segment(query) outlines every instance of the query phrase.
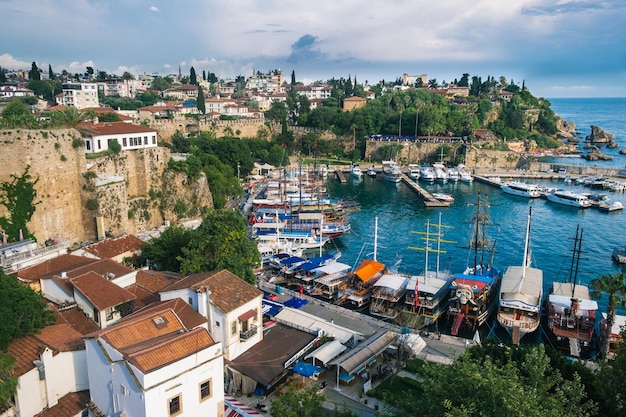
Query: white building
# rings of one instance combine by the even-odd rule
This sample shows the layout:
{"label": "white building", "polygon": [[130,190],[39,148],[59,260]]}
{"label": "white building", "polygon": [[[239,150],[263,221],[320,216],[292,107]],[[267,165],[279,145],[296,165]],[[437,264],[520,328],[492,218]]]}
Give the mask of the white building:
{"label": "white building", "polygon": [[224,411],[223,372],[223,360],[221,343],[214,341],[203,326],[187,328],[180,317],[170,308],[159,311],[150,310],[144,314],[140,312],[112,327],[85,338],[86,355],[91,399],[90,408],[92,415],[139,417],[207,416],[222,416]]}
{"label": "white building", "polygon": [[[8,347],[8,352],[16,361],[15,373],[18,378],[18,384],[17,391],[14,397],[14,405],[1,414],[4,417],[31,417],[59,405],[63,406],[78,399],[83,403],[89,399],[89,390],[86,356],[82,335],[67,324],[63,323],[43,328],[39,333],[14,340]],[[70,417],[79,416],[84,407],[73,407],[71,415],[69,409],[65,408],[65,415]]]}
{"label": "white building", "polygon": [[263,339],[262,322],[262,300],[263,292],[249,284],[227,270],[217,272],[192,274],[164,288],[160,293],[161,300],[169,300],[175,298],[181,298],[185,300],[209,322],[209,333],[214,340],[221,342],[226,360],[232,360],[245,352]]}
{"label": "white building", "polygon": [[88,134],[83,134],[83,138],[85,142],[85,153],[93,153],[102,152],[109,149],[109,143],[114,140],[120,144],[123,151],[155,147],[158,147],[157,138],[157,130],[143,126],[122,122],[106,122],[102,123],[85,124],[90,128]]}
{"label": "white building", "polygon": [[56,96],[56,100],[58,105],[72,106],[78,109],[93,107],[99,107],[98,86],[96,83],[65,83],[62,87],[62,93]]}

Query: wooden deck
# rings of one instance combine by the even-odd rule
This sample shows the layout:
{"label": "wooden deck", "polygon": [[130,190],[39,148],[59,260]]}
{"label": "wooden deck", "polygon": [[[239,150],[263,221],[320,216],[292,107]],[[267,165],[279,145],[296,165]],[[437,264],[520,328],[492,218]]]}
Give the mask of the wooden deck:
{"label": "wooden deck", "polygon": [[435,198],[423,188],[419,186],[419,184],[411,179],[405,174],[402,177],[402,182],[417,193],[423,199],[425,207],[449,207],[451,203],[438,200]]}

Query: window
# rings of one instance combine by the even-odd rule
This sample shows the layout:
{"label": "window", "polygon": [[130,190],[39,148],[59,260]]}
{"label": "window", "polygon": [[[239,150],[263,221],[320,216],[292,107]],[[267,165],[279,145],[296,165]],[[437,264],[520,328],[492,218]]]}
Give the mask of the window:
{"label": "window", "polygon": [[144,140],[143,144],[146,145],[148,144],[148,137],[146,136],[144,136]]}
{"label": "window", "polygon": [[98,149],[102,149],[101,145],[101,141],[99,138],[97,141],[98,148],[97,146]]}
{"label": "window", "polygon": [[91,150],[91,143],[90,141],[86,141],[85,144],[86,144],[86,148],[88,151]]}
{"label": "window", "polygon": [[237,321],[235,320],[231,322],[231,334],[236,334],[237,332]]}
{"label": "window", "polygon": [[180,395],[178,395],[168,400],[168,415],[171,416],[176,416],[182,413],[182,400]]}
{"label": "window", "polygon": [[127,139],[125,136],[123,139],[123,146],[126,147],[127,147]]}
{"label": "window", "polygon": [[156,143],[156,137],[154,134],[152,137],[152,144],[155,145]]}
{"label": "window", "polygon": [[203,382],[199,385],[200,395],[200,402],[204,401],[212,397],[212,380],[210,379],[208,380]]}
{"label": "window", "polygon": [[106,316],[106,320],[109,321],[113,319],[114,313],[114,308],[110,307],[105,310]]}

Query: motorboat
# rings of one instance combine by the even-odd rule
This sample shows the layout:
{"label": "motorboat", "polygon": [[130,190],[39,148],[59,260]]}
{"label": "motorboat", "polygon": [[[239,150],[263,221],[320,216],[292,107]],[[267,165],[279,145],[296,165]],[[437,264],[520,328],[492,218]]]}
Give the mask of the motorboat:
{"label": "motorboat", "polygon": [[382,174],[384,180],[391,182],[396,183],[400,183],[403,175],[402,171],[396,162],[392,160],[382,161]]}
{"label": "motorboat", "polygon": [[435,162],[433,165],[433,168],[435,172],[435,180],[442,183],[446,183],[449,179],[449,175],[446,167],[443,163],[439,162]]}
{"label": "motorboat", "polygon": [[415,181],[417,181],[420,177],[420,168],[418,164],[409,164],[407,168],[407,176],[411,179]]}
{"label": "motorboat", "polygon": [[520,196],[530,198],[537,198],[541,196],[541,187],[535,184],[530,184],[520,181],[509,181],[501,185],[501,190],[508,194]]}
{"label": "motorboat", "polygon": [[359,165],[355,163],[354,162],[351,166],[351,171],[350,169],[351,176],[357,179],[361,179],[363,174],[363,173]]}
{"label": "motorboat", "polygon": [[459,174],[459,180],[462,182],[467,183],[471,183],[474,179],[471,173],[468,168],[464,165],[463,164],[459,164],[456,168]]}
{"label": "motorboat", "polygon": [[580,208],[587,208],[592,206],[592,202],[587,195],[578,193],[568,190],[556,190],[552,192],[545,195],[549,201],[560,204]]}
{"label": "motorboat", "polygon": [[419,178],[422,180],[428,182],[434,182],[435,180],[435,169],[428,165],[423,165],[420,167]]}
{"label": "motorboat", "polygon": [[537,330],[540,323],[540,316],[543,288],[543,270],[536,268],[530,267],[530,251],[529,247],[530,237],[530,230],[532,206],[529,210],[522,266],[509,266],[503,275],[500,292],[499,305],[497,317],[498,323],[508,331],[511,336],[513,344],[518,345],[522,337]]}
{"label": "motorboat", "polygon": [[369,167],[366,172],[368,177],[372,178],[376,178],[377,174],[377,172],[374,166],[373,165]]}
{"label": "motorboat", "polygon": [[447,193],[433,193],[432,196],[436,199],[443,202],[454,202],[454,199],[452,195]]}

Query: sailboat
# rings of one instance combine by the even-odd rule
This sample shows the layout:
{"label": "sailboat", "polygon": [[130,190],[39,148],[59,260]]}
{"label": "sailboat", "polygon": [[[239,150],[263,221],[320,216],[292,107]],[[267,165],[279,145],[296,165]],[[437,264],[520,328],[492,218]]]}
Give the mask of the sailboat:
{"label": "sailboat", "polygon": [[569,277],[567,282],[554,281],[552,290],[548,297],[546,309],[547,313],[547,334],[552,337],[556,347],[568,351],[571,357],[579,357],[590,350],[595,326],[596,314],[598,306],[596,301],[591,300],[588,287],[580,284],[578,280],[578,274],[583,234],[583,229],[578,227],[574,239]]}
{"label": "sailboat", "polygon": [[[427,220],[426,228],[426,232],[412,232],[419,234],[425,234],[425,243],[423,247],[415,247],[409,246],[410,249],[420,250],[425,252],[425,262],[423,274],[411,276],[405,301],[405,310],[416,313],[419,320],[420,325],[426,326],[435,323],[441,315],[446,312],[448,304],[448,292],[453,276],[448,270],[440,271],[440,253],[447,253],[441,249],[441,243],[453,243],[455,242],[441,239],[442,236],[441,229],[449,226],[441,225],[441,211],[439,214],[439,224],[434,226],[439,230],[433,234],[430,230],[430,220]],[[429,253],[437,253],[436,271],[429,271]],[[437,242],[437,248],[431,248],[430,242],[434,240]],[[436,235],[436,239],[433,238],[432,235]],[[410,289],[415,289],[411,293]]]}
{"label": "sailboat", "polygon": [[536,268],[530,267],[530,253],[529,246],[532,206],[529,210],[526,232],[523,261],[521,266],[509,266],[504,274],[501,285],[499,304],[499,308],[497,316],[498,323],[508,331],[511,336],[513,344],[518,345],[522,337],[527,334],[536,331],[540,323],[540,313],[543,290],[543,270]]}
{"label": "sailboat", "polygon": [[[502,276],[500,270],[492,265],[495,248],[495,241],[490,246],[486,245],[485,235],[481,237],[480,231],[484,231],[484,225],[490,224],[490,217],[486,211],[487,203],[482,200],[479,192],[477,199],[476,209],[472,218],[475,223],[472,243],[470,247],[473,251],[473,265],[466,268],[463,273],[454,274],[453,280],[450,286],[450,297],[448,309],[448,322],[452,323],[451,330],[451,335],[457,335],[462,327],[474,331],[485,322],[494,310],[497,304],[497,298]],[[489,259],[485,265],[485,253],[489,248]],[[480,248],[481,259],[478,258]]]}

